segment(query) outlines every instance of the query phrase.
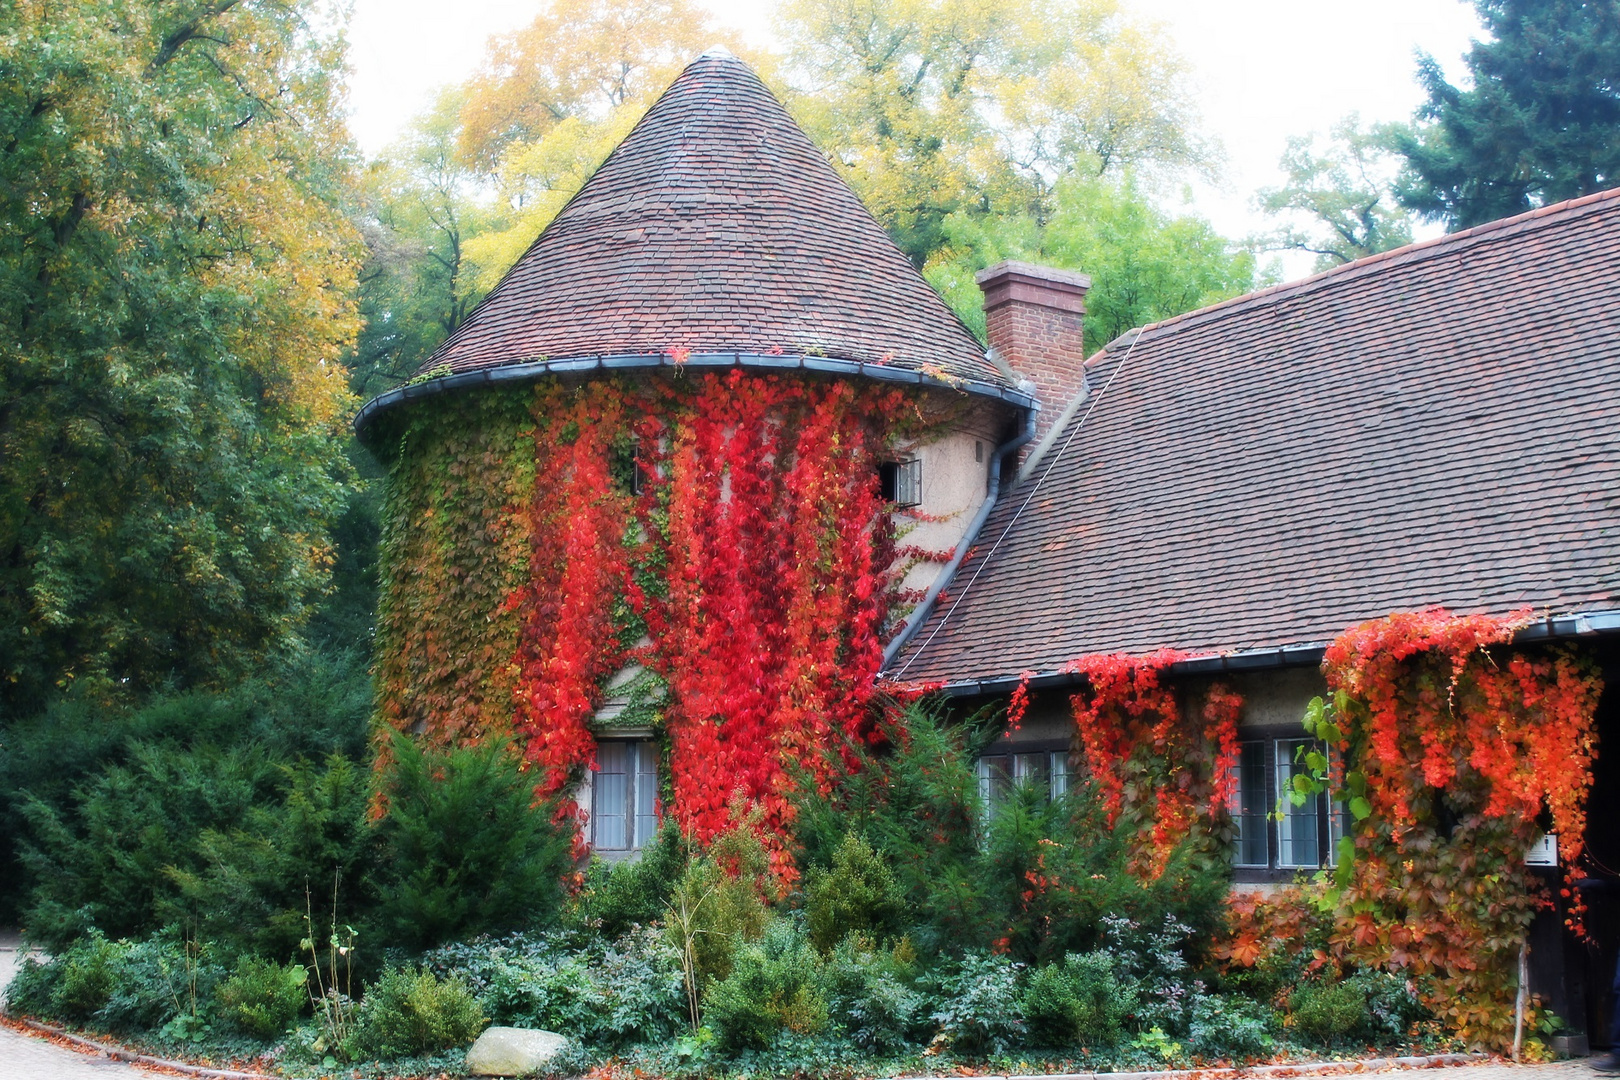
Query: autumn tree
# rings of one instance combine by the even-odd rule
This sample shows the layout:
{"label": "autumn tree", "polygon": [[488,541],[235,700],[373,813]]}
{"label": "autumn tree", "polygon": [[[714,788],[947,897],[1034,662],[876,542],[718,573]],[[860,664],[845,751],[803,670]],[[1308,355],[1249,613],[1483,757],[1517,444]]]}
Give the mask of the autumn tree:
{"label": "autumn tree", "polygon": [[1282,228],[1263,241],[1271,250],[1300,250],[1317,255],[1317,271],[1412,243],[1411,215],[1398,202],[1392,188],[1397,165],[1388,129],[1364,129],[1354,114],[1335,124],[1324,140],[1317,135],[1290,137],[1280,163],[1288,179],[1283,186],[1259,190],[1255,201],[1261,210],[1284,221]]}
{"label": "autumn tree", "polygon": [[461,151],[469,162],[494,173],[514,144],[536,142],[569,118],[596,122],[621,107],[642,102],[663,89],[676,73],[705,48],[719,40],[708,12],[687,0],[552,0],[526,28],[492,38],[480,71],[468,82],[462,110]]}
{"label": "autumn tree", "polygon": [[1207,164],[1210,152],[1192,133],[1190,99],[1182,83],[1183,65],[1158,27],[1126,18],[1112,0],[988,0],[968,4],[952,0],[792,0],[783,11],[781,28],[788,47],[785,69],[797,114],[908,254],[921,265],[942,242],[945,219],[958,212],[1050,214],[1054,186],[1069,176],[1108,176]]}
{"label": "autumn tree", "polygon": [[456,153],[466,92],[453,88],[442,90],[431,107],[414,121],[407,133],[368,166],[362,181],[364,208],[358,223],[368,249],[360,280],[360,304],[364,323],[353,360],[355,390],[364,397],[386,390],[409,376],[445,337],[456,330],[483,294],[466,253],[468,243],[489,227],[492,211],[477,190],[477,177]]}
{"label": "autumn tree", "polygon": [[327,578],[328,524],[341,507],[348,473],[339,438],[352,404],[342,358],[357,329],[354,292],[359,243],[343,212],[352,158],[341,121],[341,42],[313,0],[17,0],[0,14],[0,347],[0,712],[15,714],[71,682],[115,693],[224,679],[295,640]]}
{"label": "autumn tree", "polygon": [[679,71],[709,45],[731,44],[704,8],[688,0],[552,0],[528,27],[492,39],[480,70],[465,84],[456,141],[461,160],[493,181],[498,194],[489,227],[466,247],[477,289],[488,291],[599,165]]}
{"label": "autumn tree", "polygon": [[1129,175],[1119,179],[1074,176],[1059,183],[1052,193],[1052,211],[1044,220],[1028,213],[988,216],[958,210],[941,223],[942,244],[924,272],[967,325],[984,338],[985,317],[974,273],[1004,259],[1018,259],[1087,272],[1093,280],[1086,297],[1085,344],[1089,354],[1127,330],[1247,292],[1266,282],[1251,252],[1228,242],[1197,216],[1166,213]]}
{"label": "autumn tree", "polygon": [[1620,175],[1620,0],[1473,0],[1488,37],[1475,42],[1466,59],[1472,85],[1464,89],[1450,83],[1432,57],[1420,57],[1419,78],[1428,94],[1412,129],[1400,134],[1395,145],[1408,161],[1400,192],[1402,201],[1414,211],[1456,230],[1614,186]]}

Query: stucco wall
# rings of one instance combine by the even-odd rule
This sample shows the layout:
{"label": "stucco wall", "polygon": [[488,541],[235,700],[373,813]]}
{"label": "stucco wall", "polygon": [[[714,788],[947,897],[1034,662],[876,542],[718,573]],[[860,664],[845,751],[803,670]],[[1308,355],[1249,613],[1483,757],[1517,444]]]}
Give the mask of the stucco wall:
{"label": "stucco wall", "polygon": [[1001,407],[966,407],[944,434],[924,443],[899,448],[902,453],[921,459],[922,501],[917,507],[896,513],[896,523],[903,533],[899,543],[938,554],[938,560],[918,560],[903,578],[903,588],[922,592],[935,582],[949,554],[960,542],[987,494],[989,473],[995,447],[1009,436],[1005,429],[1008,419]]}

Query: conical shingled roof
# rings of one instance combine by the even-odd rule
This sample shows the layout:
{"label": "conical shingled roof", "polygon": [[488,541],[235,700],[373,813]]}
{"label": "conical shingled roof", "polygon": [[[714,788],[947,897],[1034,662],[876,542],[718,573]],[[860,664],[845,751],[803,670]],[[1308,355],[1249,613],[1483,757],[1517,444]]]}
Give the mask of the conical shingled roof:
{"label": "conical shingled roof", "polygon": [[896,367],[1006,387],[1008,381],[985,357],[982,347],[919,274],[770,91],[743,61],[716,49],[689,65],[471,316],[420,369],[451,375],[549,360],[625,354],[690,353],[806,354]]}

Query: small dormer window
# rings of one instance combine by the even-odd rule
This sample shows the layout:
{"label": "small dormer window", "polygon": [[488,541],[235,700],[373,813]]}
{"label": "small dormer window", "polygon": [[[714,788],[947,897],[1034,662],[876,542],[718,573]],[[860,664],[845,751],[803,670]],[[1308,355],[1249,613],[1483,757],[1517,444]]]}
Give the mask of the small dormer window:
{"label": "small dormer window", "polygon": [[879,466],[880,480],[881,497],[899,510],[917,506],[921,501],[921,459],[913,458],[904,461],[886,462]]}

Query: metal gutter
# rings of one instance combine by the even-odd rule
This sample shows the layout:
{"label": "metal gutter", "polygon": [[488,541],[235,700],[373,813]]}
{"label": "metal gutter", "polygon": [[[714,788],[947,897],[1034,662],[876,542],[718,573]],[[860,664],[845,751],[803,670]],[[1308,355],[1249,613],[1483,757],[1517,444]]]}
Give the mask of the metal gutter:
{"label": "metal gutter", "polygon": [[546,359],[442,376],[388,390],[366,403],[355,416],[354,429],[361,441],[379,415],[406,403],[451,392],[504,383],[531,381],[550,375],[641,370],[727,369],[732,368],[767,371],[802,370],[819,373],[860,376],[882,382],[943,388],[995,399],[1027,411],[1039,408],[1032,394],[983,381],[943,378],[891,365],[801,354],[766,354],[739,352],[691,353],[677,360],[674,354],[666,353],[614,354],[558,359]]}
{"label": "metal gutter", "polygon": [[[1229,653],[1193,657],[1171,664],[1168,672],[1175,677],[1266,670],[1319,665],[1326,648],[1325,642],[1308,644],[1234,651]],[[1600,610],[1542,619],[1518,631],[1513,638],[1515,642],[1533,643],[1620,633],[1620,610]],[[1024,680],[1017,675],[947,682],[938,691],[949,697],[973,697],[1009,694]],[[1026,682],[1030,689],[1048,689],[1074,686],[1084,682],[1084,675],[1059,670],[1031,675]]]}
{"label": "metal gutter", "polygon": [[923,599],[909,615],[897,634],[885,647],[880,672],[886,673],[903,648],[919,630],[933,610],[939,596],[954,577],[997,503],[1002,485],[1002,465],[1005,457],[1015,452],[1033,439],[1039,406],[1032,398],[1028,398],[1028,405],[1024,406],[1024,422],[1022,432],[994,449],[991,459],[986,497],[958,544],[952,557],[930,586]]}

